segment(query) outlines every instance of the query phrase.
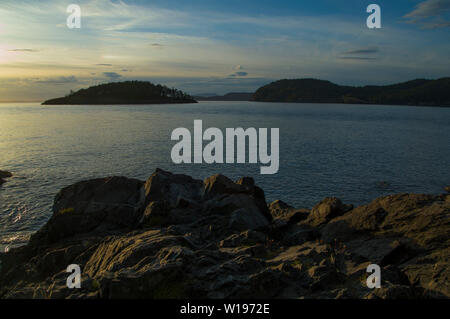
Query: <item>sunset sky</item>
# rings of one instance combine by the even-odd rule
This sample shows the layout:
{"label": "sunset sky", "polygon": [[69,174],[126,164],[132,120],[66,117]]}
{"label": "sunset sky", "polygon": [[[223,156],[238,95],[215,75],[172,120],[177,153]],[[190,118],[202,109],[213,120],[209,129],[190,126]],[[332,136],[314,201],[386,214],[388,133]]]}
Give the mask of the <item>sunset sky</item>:
{"label": "sunset sky", "polygon": [[[0,101],[38,101],[63,95],[73,90],[99,83],[132,79],[147,80],[180,88],[192,94],[254,91],[260,86],[281,78],[298,78],[311,77],[329,80],[341,84],[363,85],[368,84],[385,84],[417,78],[438,78],[450,75],[450,0],[343,1],[327,0],[304,1],[294,0],[239,0],[188,0],[119,1],[105,0],[88,1],[74,0],[67,1],[51,0],[38,1],[0,0]],[[382,10],[382,29],[368,29],[366,8],[369,3],[378,3]],[[81,29],[68,29],[66,7],[72,3],[80,5],[82,13]]]}

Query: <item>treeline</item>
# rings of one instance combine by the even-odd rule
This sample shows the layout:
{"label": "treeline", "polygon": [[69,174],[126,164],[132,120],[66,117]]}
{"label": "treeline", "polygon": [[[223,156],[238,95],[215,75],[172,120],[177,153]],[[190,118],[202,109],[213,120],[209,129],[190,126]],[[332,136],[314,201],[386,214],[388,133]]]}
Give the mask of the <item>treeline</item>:
{"label": "treeline", "polygon": [[127,81],[125,82],[116,82],[98,85],[72,92],[65,97],[48,100],[43,103],[44,105],[51,104],[148,104],[171,103],[196,103],[193,97],[183,91],[158,84],[156,85],[146,81]]}
{"label": "treeline", "polygon": [[436,80],[431,80],[419,79],[393,85],[379,86],[365,86],[361,87],[345,86],[338,85],[328,81],[309,79],[281,80],[271,83],[258,89],[253,96],[253,101],[276,102],[293,102],[316,103],[348,103],[371,104],[402,105],[450,106],[450,78],[443,78]]}

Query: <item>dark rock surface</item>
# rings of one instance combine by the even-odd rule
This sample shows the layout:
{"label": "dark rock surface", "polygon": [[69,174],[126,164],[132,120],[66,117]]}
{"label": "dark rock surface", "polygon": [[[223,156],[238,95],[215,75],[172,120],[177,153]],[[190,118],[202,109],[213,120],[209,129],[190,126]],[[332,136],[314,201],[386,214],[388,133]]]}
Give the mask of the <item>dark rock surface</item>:
{"label": "dark rock surface", "polygon": [[[12,249],[7,253],[0,253],[0,298],[379,298],[450,298],[450,195],[424,195],[404,194],[382,197],[364,206],[354,208],[335,198],[326,198],[311,210],[294,208],[279,200],[267,205],[263,190],[256,186],[252,178],[246,177],[234,182],[222,175],[215,175],[202,181],[158,169],[146,182],[122,177],[113,177],[82,182],[62,189],[55,198],[53,215],[44,227],[33,235],[28,245]],[[382,289],[370,289],[366,287],[367,265],[376,263],[381,267]],[[81,289],[68,289],[66,267],[76,263],[82,268]]]}

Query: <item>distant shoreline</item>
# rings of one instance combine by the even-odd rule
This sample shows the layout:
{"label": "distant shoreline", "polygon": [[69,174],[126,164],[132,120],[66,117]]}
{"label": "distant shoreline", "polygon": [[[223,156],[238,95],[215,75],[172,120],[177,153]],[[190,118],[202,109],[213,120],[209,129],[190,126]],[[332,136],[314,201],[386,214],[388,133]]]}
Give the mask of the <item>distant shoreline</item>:
{"label": "distant shoreline", "polygon": [[[361,102],[357,103],[341,102],[300,102],[278,101],[257,101],[253,100],[248,102],[266,103],[268,104],[272,103],[291,104],[325,104],[329,105],[333,104],[340,105],[351,105],[372,106],[400,106],[421,107],[433,107],[446,108],[450,107],[450,105],[433,105],[425,104],[421,105],[413,104],[392,104],[378,103],[380,104],[374,103],[365,103]],[[226,102],[228,101],[224,101],[222,102]],[[203,102],[205,101],[200,101]]]}
{"label": "distant shoreline", "polygon": [[340,85],[327,81],[309,78],[309,79],[288,79],[276,81],[260,88],[253,95],[252,100],[260,102],[280,102],[303,103],[319,103],[375,105],[399,105],[422,106],[433,106],[450,107],[450,78],[443,78],[435,80],[418,79],[406,82],[391,85],[377,86],[346,86]]}
{"label": "distant shoreline", "polygon": [[228,100],[199,100],[198,103],[224,102],[246,102],[259,103],[272,104],[270,103],[277,104],[323,104],[330,105],[334,104],[339,105],[350,105],[373,106],[404,106],[415,107],[436,108],[434,107],[441,108],[447,108],[450,106],[442,105],[431,105],[423,104],[425,105],[407,104],[386,104],[364,103],[360,103],[326,102],[299,102],[277,101],[262,101],[248,100],[250,101],[240,100],[241,101],[236,100],[232,101]]}

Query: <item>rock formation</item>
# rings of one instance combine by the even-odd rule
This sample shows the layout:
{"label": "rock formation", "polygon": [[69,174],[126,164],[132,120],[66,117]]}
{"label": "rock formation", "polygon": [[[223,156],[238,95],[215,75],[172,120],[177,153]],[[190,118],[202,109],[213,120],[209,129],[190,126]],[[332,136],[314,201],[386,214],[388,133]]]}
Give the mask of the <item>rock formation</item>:
{"label": "rock formation", "polygon": [[[279,200],[267,205],[263,192],[249,176],[235,182],[222,175],[212,176],[203,181],[157,169],[146,182],[122,177],[113,177],[82,182],[62,189],[55,198],[52,216],[44,227],[34,234],[26,246],[11,249],[8,253],[0,253],[0,298],[389,298],[450,298],[450,194],[436,195],[400,194],[379,198],[367,205],[354,208],[335,198],[326,198],[311,210],[294,208]],[[76,263],[82,268],[81,289],[68,289],[66,267]],[[378,264],[381,268],[381,289],[368,289],[366,283],[368,264]]]}

